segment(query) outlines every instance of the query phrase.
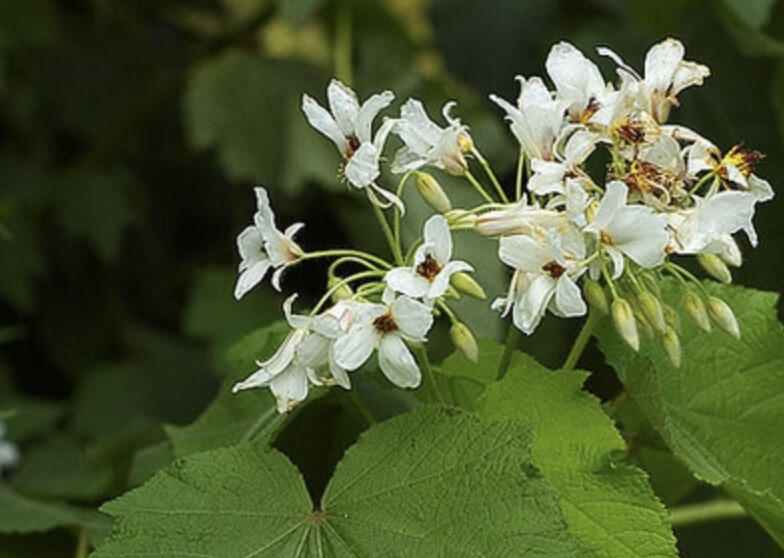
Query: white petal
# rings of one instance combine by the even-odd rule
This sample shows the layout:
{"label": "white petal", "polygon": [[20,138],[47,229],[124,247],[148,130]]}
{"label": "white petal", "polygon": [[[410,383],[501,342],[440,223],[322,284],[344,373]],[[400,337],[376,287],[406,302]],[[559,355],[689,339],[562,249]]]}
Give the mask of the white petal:
{"label": "white petal", "polygon": [[567,169],[563,163],[542,160],[535,158],[531,160],[531,168],[533,173],[527,185],[528,189],[533,193],[537,195],[543,195],[551,193],[563,193],[564,189],[563,182]]}
{"label": "white petal", "polygon": [[594,220],[585,230],[588,231],[597,232],[611,222],[619,209],[625,206],[628,194],[628,189],[626,185],[619,181],[613,181],[608,184],[605,194],[602,199],[596,216]]}
{"label": "white petal", "polygon": [[645,82],[652,91],[654,90],[662,92],[666,91],[672,83],[676,70],[683,59],[685,52],[683,44],[673,38],[669,38],[651,47],[646,55],[644,68],[645,78]]}
{"label": "white petal", "polygon": [[330,340],[322,335],[312,333],[305,337],[301,343],[297,346],[296,356],[298,362],[307,367],[314,368],[327,364],[331,344]]}
{"label": "white petal", "polygon": [[333,350],[336,363],[343,368],[350,371],[359,368],[370,356],[375,346],[378,336],[375,327],[370,323],[355,323],[346,334],[340,337],[335,341]]}
{"label": "white petal", "polygon": [[605,88],[605,83],[596,65],[585,57],[577,48],[566,42],[559,42],[552,47],[546,61],[545,66],[550,77],[555,84],[559,95],[570,103],[572,109],[583,110],[591,99],[599,96]]}
{"label": "white petal", "polygon": [[398,174],[412,170],[418,169],[428,163],[428,158],[419,155],[406,146],[404,146],[397,150],[391,167],[393,173]]}
{"label": "white petal", "polygon": [[623,272],[624,268],[624,259],[623,255],[621,251],[612,246],[605,246],[606,251],[610,256],[613,263],[614,272],[611,279],[616,280],[620,277]]}
{"label": "white petal", "polygon": [[400,296],[391,304],[391,315],[401,334],[411,340],[420,341],[424,341],[427,333],[430,329],[433,323],[433,317],[431,309],[426,305],[407,296]]}
{"label": "white petal", "polygon": [[234,293],[235,299],[239,300],[250,290],[260,282],[262,281],[267,271],[271,267],[271,262],[267,259],[257,262],[246,269],[239,276],[236,284]]}
{"label": "white petal", "polygon": [[368,98],[362,105],[358,112],[355,126],[356,136],[362,143],[371,141],[371,136],[372,122],[380,111],[388,106],[394,99],[394,94],[390,91],[385,91],[379,94],[375,94]]}
{"label": "white petal", "polygon": [[440,215],[434,215],[425,222],[423,235],[425,243],[432,245],[432,253],[436,260],[441,264],[448,262],[451,257],[453,249],[451,235],[447,221]]}
{"label": "white petal", "polygon": [[540,322],[543,316],[547,306],[555,291],[556,283],[553,279],[544,274],[539,274],[532,279],[527,288],[516,302],[513,313],[513,322],[524,334],[531,335]]}
{"label": "white petal", "polygon": [[277,409],[279,413],[284,413],[290,410],[296,403],[300,402],[306,398],[308,393],[308,381],[307,370],[301,366],[295,365],[289,367],[286,371],[276,377],[270,382],[269,386],[277,401]]}
{"label": "white petal", "polygon": [[[365,189],[367,194],[372,203],[382,208],[387,208],[394,204],[400,212],[402,217],[405,216],[405,207],[401,199],[393,193],[376,185],[375,183],[371,183],[369,188]],[[376,194],[380,195],[384,199],[380,200]]]}
{"label": "white petal", "polygon": [[583,163],[594,150],[598,139],[597,136],[585,129],[577,129],[569,138],[564,148],[564,156],[566,161],[571,165],[578,165]]}
{"label": "white petal", "polygon": [[349,88],[336,79],[332,79],[327,89],[327,96],[331,111],[334,116],[336,124],[344,136],[349,136],[355,133],[355,129],[359,108],[359,103],[355,93]]}
{"label": "white petal", "polygon": [[449,286],[450,278],[452,274],[459,272],[474,272],[473,266],[463,261],[456,260],[448,263],[438,273],[429,287],[427,294],[427,298],[433,300],[443,295]]}
{"label": "white petal", "polygon": [[616,217],[607,230],[613,241],[614,245],[641,266],[648,268],[655,267],[662,263],[665,257],[665,249],[669,241],[669,235],[665,228],[667,223],[667,216],[659,214],[653,214],[649,207],[639,206],[628,206],[619,211]]}
{"label": "white petal", "polygon": [[532,273],[541,273],[543,265],[554,258],[551,253],[546,247],[527,236],[522,235],[502,236],[499,241],[499,258],[506,264],[513,268]]}
{"label": "white petal", "polygon": [[239,267],[240,271],[246,269],[255,263],[269,259],[264,247],[264,238],[260,228],[253,225],[248,225],[237,237],[237,245],[239,254],[242,259]]}
{"label": "white petal", "polygon": [[564,273],[558,280],[554,300],[554,304],[561,316],[566,317],[574,317],[584,315],[587,311],[587,307],[582,297],[580,289],[571,277]]}
{"label": "white petal", "polygon": [[329,360],[329,367],[330,373],[335,380],[337,384],[346,389],[351,389],[351,384],[350,379],[345,369],[337,364],[334,354],[334,344],[330,347]]}
{"label": "white petal", "polygon": [[381,340],[379,348],[379,365],[383,373],[391,382],[400,387],[405,388],[414,388],[418,387],[421,381],[421,373],[413,356],[399,335],[391,334],[386,334]]}
{"label": "white petal", "polygon": [[345,153],[348,147],[348,143],[345,136],[342,132],[329,112],[321,106],[312,98],[306,94],[303,94],[302,101],[302,109],[309,123],[317,130],[333,141],[338,150],[341,154]]}
{"label": "white petal", "polygon": [[346,177],[352,185],[358,188],[362,188],[366,187],[376,180],[380,174],[379,166],[378,162],[379,152],[373,143],[363,143],[357,150],[349,160],[345,167],[344,172]]}
{"label": "white petal", "polygon": [[676,95],[685,88],[694,85],[701,85],[704,78],[710,76],[710,70],[707,66],[690,61],[682,61],[674,73],[672,80],[672,94]]}
{"label": "white petal", "polygon": [[413,267],[399,267],[391,270],[387,273],[384,279],[389,288],[397,292],[416,298],[420,298],[426,295],[430,285],[426,279],[417,273]]}
{"label": "white petal", "polygon": [[409,98],[401,108],[401,117],[394,130],[404,142],[409,149],[421,157],[428,158],[430,151],[437,142],[442,132],[441,128],[430,120],[421,102],[417,99]]}

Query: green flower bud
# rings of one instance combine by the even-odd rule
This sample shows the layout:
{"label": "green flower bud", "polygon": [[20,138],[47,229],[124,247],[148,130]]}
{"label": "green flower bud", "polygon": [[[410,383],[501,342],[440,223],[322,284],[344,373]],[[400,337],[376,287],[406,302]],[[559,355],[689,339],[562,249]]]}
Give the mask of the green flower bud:
{"label": "green flower bud", "polygon": [[661,334],[665,334],[666,325],[662,308],[658,299],[649,291],[643,291],[638,294],[637,299],[643,315],[655,331]]}
{"label": "green flower bud", "polygon": [[681,324],[680,317],[676,310],[672,307],[666,304],[663,304],[662,307],[664,318],[666,324],[680,334],[681,328]]}
{"label": "green flower bud", "polygon": [[737,339],[740,339],[740,330],[735,315],[729,306],[721,299],[711,295],[708,299],[708,313],[715,323],[723,330]]}
{"label": "green flower bud", "polygon": [[596,282],[586,278],[583,284],[583,293],[587,302],[591,307],[605,315],[609,313],[609,305],[603,288]]}
{"label": "green flower bud", "polygon": [[470,361],[477,362],[478,358],[478,346],[475,337],[467,326],[461,322],[455,321],[450,328],[450,335],[455,347],[459,349]]}
{"label": "green flower bud", "polygon": [[714,278],[723,283],[728,284],[732,282],[732,278],[730,270],[723,260],[715,254],[705,253],[707,254],[698,254],[697,258],[702,267]]}
{"label": "green flower bud", "polygon": [[684,299],[684,305],[688,313],[691,317],[703,331],[708,332],[712,330],[709,317],[702,299],[699,294],[694,291],[690,290],[686,292]]}
{"label": "green flower bud", "polygon": [[661,339],[662,345],[670,360],[674,367],[679,368],[681,364],[681,356],[682,354],[681,347],[678,335],[674,329],[668,325]]}
{"label": "green flower bud", "polygon": [[[348,284],[344,283],[331,293],[331,300],[334,302],[351,298],[354,294],[352,289]],[[327,283],[328,289],[331,289],[343,280],[340,277],[330,276]]]}
{"label": "green flower bud", "polygon": [[426,202],[434,209],[440,213],[444,213],[450,211],[452,207],[449,199],[440,185],[432,175],[424,172],[416,172],[416,178],[415,182],[417,190]]}
{"label": "green flower bud", "polygon": [[617,298],[612,302],[611,309],[612,317],[617,331],[627,344],[637,352],[639,349],[639,337],[636,322],[633,311],[629,303],[624,298]]}
{"label": "green flower bud", "polygon": [[455,272],[450,279],[450,284],[457,290],[475,298],[482,300],[486,300],[486,294],[481,285],[468,274],[464,272]]}

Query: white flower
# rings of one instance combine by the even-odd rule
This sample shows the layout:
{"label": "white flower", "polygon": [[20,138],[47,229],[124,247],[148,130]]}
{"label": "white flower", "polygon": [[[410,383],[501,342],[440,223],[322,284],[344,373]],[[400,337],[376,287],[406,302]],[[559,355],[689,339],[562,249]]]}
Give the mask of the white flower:
{"label": "white flower", "polygon": [[527,80],[521,76],[516,76],[520,83],[521,88],[516,107],[495,95],[490,95],[490,99],[506,111],[512,132],[518,140],[523,150],[529,157],[547,160],[553,160],[553,146],[561,130],[564,120],[564,112],[570,101],[554,100],[550,92],[539,77],[534,77]]}
{"label": "white flower", "polygon": [[[292,314],[291,307],[297,295],[292,295],[283,303],[283,310],[289,325],[293,328],[276,352],[266,361],[256,363],[259,368],[247,378],[232,387],[233,392],[256,387],[269,387],[276,400],[278,412],[285,413],[307,397],[309,384],[320,385],[338,384],[347,389],[351,386],[346,373],[334,360],[332,352],[332,340],[340,334],[346,331],[353,316],[348,305],[338,305],[316,317],[302,316]],[[328,365],[330,377],[322,377],[317,372],[317,368]]]}
{"label": "white flower", "polygon": [[560,42],[552,46],[545,64],[548,74],[556,87],[559,98],[567,102],[570,119],[575,122],[607,124],[612,111],[610,107],[615,101],[617,94],[604,80],[596,65],[585,57],[579,50],[569,43],[565,42]]}
{"label": "white flower", "polygon": [[11,442],[4,440],[7,429],[5,423],[0,422],[0,473],[5,469],[12,468],[19,462],[20,454],[16,445]]}
{"label": "white flower", "polygon": [[606,192],[601,201],[594,221],[587,226],[583,231],[596,234],[598,238],[613,261],[614,267],[614,280],[621,276],[624,265],[623,253],[642,267],[651,268],[658,266],[664,261],[666,247],[669,241],[669,235],[666,230],[667,215],[655,214],[650,207],[639,205],[627,205],[628,188],[621,181],[612,181],[607,186]]}
{"label": "white flower", "polygon": [[556,152],[554,161],[549,161],[536,158],[531,158],[531,168],[533,173],[528,183],[528,190],[537,195],[543,195],[553,193],[564,193],[565,180],[580,177],[582,172],[579,168],[593,151],[598,140],[596,136],[584,128],[578,128],[567,138],[562,155]]}
{"label": "white flower", "polygon": [[463,146],[470,145],[471,141],[467,133],[467,128],[457,119],[450,117],[449,112],[456,102],[447,102],[441,111],[448,124],[447,128],[442,128],[429,119],[421,102],[415,99],[408,99],[401,109],[401,116],[393,129],[406,145],[397,151],[392,167],[393,172],[398,173],[420,168],[425,165],[431,165],[455,175],[463,175],[468,167],[463,152]]}
{"label": "white flower", "polygon": [[724,191],[708,195],[704,199],[694,195],[695,207],[671,213],[669,217],[669,225],[673,232],[671,249],[680,254],[715,253],[730,263],[735,264],[740,262],[740,254],[737,245],[730,235],[740,230],[746,233],[753,247],[759,242],[753,224],[756,203],[771,200],[773,193],[766,181],[764,186],[744,191]]}
{"label": "white flower", "polygon": [[[571,317],[585,315],[587,308],[575,280],[586,270],[583,266],[574,265],[584,257],[584,245],[580,234],[571,232],[563,237],[554,230],[549,230],[547,236],[547,241],[543,244],[528,236],[522,235],[502,237],[499,242],[499,258],[515,270],[507,299],[501,299],[493,303],[495,307],[503,306],[507,312],[510,305],[514,304],[513,323],[523,332],[530,335],[538,326],[548,306],[554,314],[564,317]],[[565,250],[564,243],[570,248]]]}
{"label": "white flower", "polygon": [[624,181],[630,191],[630,195],[633,201],[641,200],[646,204],[663,211],[674,201],[681,201],[687,196],[684,180],[686,168],[679,143],[672,137],[667,135],[659,135],[653,142],[640,148],[636,157],[632,162]]}
{"label": "white flower", "polygon": [[276,228],[274,214],[270,206],[266,190],[261,187],[254,188],[257,199],[257,211],[254,215],[254,224],[247,227],[237,236],[238,251],[240,255],[239,275],[235,288],[234,296],[238,300],[263,279],[270,267],[276,270],[272,279],[273,286],[279,291],[281,274],[286,265],[297,261],[304,252],[293,239],[294,235],[303,227],[304,223],[295,223],[282,232]]}
{"label": "white flower", "polygon": [[[317,130],[333,141],[346,163],[342,173],[354,187],[361,189],[368,188],[367,192],[373,202],[383,206],[393,203],[402,208],[402,204],[395,195],[377,186],[374,181],[380,176],[379,159],[389,133],[395,125],[395,121],[390,119],[385,120],[377,131],[375,137],[372,136],[372,123],[378,113],[393,101],[394,95],[390,90],[373,95],[360,105],[355,92],[334,78],[327,87],[327,96],[331,114],[306,93],[302,96],[302,109],[309,123]],[[382,196],[386,202],[377,199],[373,193],[374,191]]]}
{"label": "white flower", "polygon": [[705,77],[710,75],[709,67],[690,61],[684,61],[685,49],[680,41],[668,38],[650,48],[645,58],[644,78],[642,78],[617,55],[609,49],[601,47],[596,50],[600,54],[611,58],[619,65],[619,72],[625,80],[624,89],[638,100],[644,109],[650,112],[657,122],[666,122],[671,105],[678,105],[677,95],[685,88],[694,85],[701,85]]}
{"label": "white flower", "polygon": [[421,372],[405,341],[424,342],[426,335],[433,323],[433,317],[430,308],[424,304],[406,296],[400,296],[393,300],[389,294],[385,292],[385,304],[365,303],[358,311],[356,319],[347,333],[336,340],[334,350],[337,364],[349,371],[359,368],[371,355],[374,349],[378,349],[378,362],[383,373],[392,383],[405,388],[415,388],[421,383]]}
{"label": "white flower", "polygon": [[567,216],[561,211],[550,209],[543,209],[537,204],[528,204],[527,199],[524,195],[520,201],[510,205],[504,209],[489,211],[479,216],[476,220],[475,225],[477,232],[486,236],[502,236],[520,234],[533,236],[538,229],[564,228],[567,223]]}
{"label": "white flower", "polygon": [[424,243],[416,250],[413,267],[400,267],[390,270],[386,275],[385,280],[388,286],[393,290],[415,298],[424,298],[426,302],[430,303],[445,293],[449,285],[449,281],[452,274],[461,271],[473,271],[473,267],[465,261],[450,261],[453,247],[450,231],[446,219],[439,215],[434,215],[425,222],[424,229]]}

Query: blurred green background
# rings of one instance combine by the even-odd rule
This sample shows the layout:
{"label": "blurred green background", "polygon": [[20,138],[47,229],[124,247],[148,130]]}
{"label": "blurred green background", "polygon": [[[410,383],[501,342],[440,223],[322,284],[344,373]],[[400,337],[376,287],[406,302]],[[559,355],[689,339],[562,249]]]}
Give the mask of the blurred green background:
{"label": "blurred green background", "polygon": [[[608,45],[639,69],[650,45],[672,35],[687,44],[687,58],[709,65],[713,73],[703,87],[687,90],[669,120],[695,128],[725,150],[738,142],[767,154],[756,170],[777,189],[784,170],[784,3],[773,0],[570,1],[566,0],[179,0],[0,0],[0,343],[0,409],[13,408],[27,418],[9,426],[26,459],[10,480],[17,491],[34,496],[95,505],[125,489],[134,453],[163,439],[162,424],[188,424],[208,405],[221,379],[221,354],[241,336],[278,317],[281,298],[267,283],[238,303],[231,297],[238,259],[234,240],[256,210],[251,186],[267,186],[281,226],[304,220],[301,244],[309,249],[353,245],[385,253],[381,236],[368,238],[374,223],[363,196],[350,192],[336,180],[337,158],[333,145],[306,124],[298,105],[304,91],[323,102],[325,86],[334,73],[335,27],[348,22],[353,44],[353,86],[362,98],[386,88],[398,95],[389,115],[411,95],[423,100],[436,121],[443,103],[454,98],[479,147],[510,185],[517,149],[488,93],[516,98],[515,74],[541,74],[550,44],[565,38],[578,46],[613,79],[613,64],[593,54],[595,46]],[[744,244],[745,264],[736,274],[737,283],[781,293],[784,282],[782,211],[779,198],[759,207],[756,221],[762,244],[755,250]],[[685,532],[681,544],[686,556],[780,555],[758,529],[746,521]],[[557,366],[570,345],[580,322],[546,319],[536,336],[521,343],[547,365]],[[490,297],[503,293],[506,274],[495,261],[491,241],[458,235],[458,253],[475,262]],[[47,548],[50,556],[71,555],[69,535],[57,532],[46,536],[0,536],[0,556],[43,556],[30,549]],[[312,302],[323,289],[323,267],[309,264],[286,275],[285,288]],[[457,310],[480,336],[503,336],[501,323],[482,303],[462,302]],[[587,354],[582,365],[598,371],[588,386],[605,399],[618,388],[596,352]],[[747,542],[743,552],[725,544],[708,550],[696,543],[722,532]],[[427,209],[411,194],[405,235],[418,230]],[[474,202],[468,186],[439,175],[457,204]],[[451,351],[444,330],[435,331],[433,353],[439,358]]]}

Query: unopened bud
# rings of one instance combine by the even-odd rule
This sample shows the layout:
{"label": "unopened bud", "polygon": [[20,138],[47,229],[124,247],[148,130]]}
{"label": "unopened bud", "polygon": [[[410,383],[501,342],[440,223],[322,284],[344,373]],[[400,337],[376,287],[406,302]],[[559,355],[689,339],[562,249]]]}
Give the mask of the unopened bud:
{"label": "unopened bud", "polygon": [[[352,297],[354,293],[350,286],[339,277],[335,276],[330,276],[327,285],[328,289],[335,289],[331,295],[332,302],[339,302],[337,301],[348,299]],[[338,283],[342,283],[338,287]]]}
{"label": "unopened bud", "polygon": [[451,299],[458,300],[461,298],[459,292],[450,284],[447,288],[444,294],[444,297],[447,298]]}
{"label": "unopened bud", "polygon": [[609,314],[609,305],[603,288],[595,281],[586,278],[583,285],[583,293],[589,305],[596,310],[604,314]]}
{"label": "unopened bud", "polygon": [[732,282],[732,277],[729,269],[722,259],[715,254],[707,253],[703,254],[698,254],[697,258],[702,267],[713,277],[719,281],[728,284]]}
{"label": "unopened bud", "polygon": [[426,202],[434,209],[440,213],[444,213],[450,211],[452,207],[449,199],[440,185],[432,175],[424,172],[416,172],[416,178],[415,182],[417,190]]}
{"label": "unopened bud", "polygon": [[721,299],[711,295],[708,299],[708,312],[710,316],[719,327],[737,339],[740,339],[740,330],[735,315],[729,306]]}
{"label": "unopened bud", "polygon": [[477,362],[478,358],[478,346],[475,337],[467,326],[461,322],[455,321],[450,328],[450,335],[455,347],[459,349],[470,361]]}
{"label": "unopened bud", "polygon": [[617,298],[612,302],[611,309],[612,317],[617,331],[627,344],[637,352],[639,349],[639,337],[635,318],[631,307],[625,299]]}
{"label": "unopened bud", "polygon": [[688,313],[696,323],[703,331],[708,332],[712,330],[709,317],[702,299],[696,292],[690,290],[686,292],[684,299],[684,305]]}
{"label": "unopened bud", "polygon": [[593,222],[597,214],[599,206],[599,202],[596,200],[594,200],[586,207],[585,212],[586,221],[589,223]]}
{"label": "unopened bud", "polygon": [[662,345],[670,360],[674,367],[678,368],[681,364],[681,356],[682,354],[681,347],[678,335],[674,328],[668,326],[661,339]]}
{"label": "unopened bud", "polygon": [[660,287],[656,277],[649,273],[645,273],[640,276],[648,290],[649,290],[659,299],[661,299],[662,295]]}
{"label": "unopened bud", "polygon": [[664,334],[666,326],[662,308],[658,299],[649,291],[643,291],[638,294],[638,302],[643,315],[657,333]]}
{"label": "unopened bud", "polygon": [[655,340],[656,334],[653,328],[650,323],[645,317],[639,309],[633,309],[636,320],[638,331],[641,335],[642,338],[649,340]]}
{"label": "unopened bud", "polygon": [[457,272],[451,275],[450,281],[451,285],[457,290],[477,299],[484,300],[486,299],[486,294],[481,285],[471,277],[468,273],[462,272]]}
{"label": "unopened bud", "polygon": [[672,328],[679,333],[681,330],[681,324],[680,317],[676,310],[672,307],[666,304],[662,304],[662,308],[665,322],[668,326]]}
{"label": "unopened bud", "polygon": [[458,133],[457,144],[460,149],[463,153],[470,153],[473,149],[473,143],[472,139],[469,134],[465,132]]}

